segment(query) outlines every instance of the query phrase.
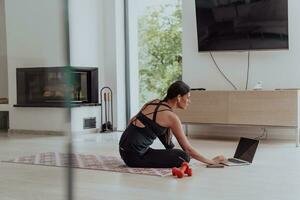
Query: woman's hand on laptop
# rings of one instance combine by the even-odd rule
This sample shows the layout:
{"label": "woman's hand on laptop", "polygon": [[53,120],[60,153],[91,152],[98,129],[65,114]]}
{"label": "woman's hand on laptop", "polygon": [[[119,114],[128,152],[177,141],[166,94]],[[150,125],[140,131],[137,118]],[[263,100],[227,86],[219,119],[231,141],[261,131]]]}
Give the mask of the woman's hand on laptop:
{"label": "woman's hand on laptop", "polygon": [[216,164],[222,163],[226,161],[226,159],[223,155],[220,155],[215,157],[212,159]]}

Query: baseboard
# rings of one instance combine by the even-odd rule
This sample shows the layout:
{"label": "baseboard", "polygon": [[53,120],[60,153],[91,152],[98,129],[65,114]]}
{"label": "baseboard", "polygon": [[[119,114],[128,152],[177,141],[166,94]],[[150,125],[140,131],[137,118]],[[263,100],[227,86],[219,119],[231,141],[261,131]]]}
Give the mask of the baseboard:
{"label": "baseboard", "polygon": [[96,128],[92,129],[88,129],[79,131],[72,131],[72,134],[75,135],[81,135],[91,133],[100,133],[100,128]]}
{"label": "baseboard", "polygon": [[39,130],[31,130],[15,129],[9,129],[8,131],[8,135],[13,134],[19,134],[36,135],[47,135],[60,136],[64,136],[65,134],[65,132],[61,131],[55,131]]}
{"label": "baseboard", "polygon": [[[66,135],[66,132],[60,131],[56,131],[38,130],[32,130],[14,129],[9,129],[8,131],[8,135],[13,134],[20,134],[37,135],[49,135],[58,136],[62,136]],[[91,129],[79,131],[72,131],[72,135],[82,135],[92,133],[101,133],[101,134],[105,133],[109,133],[112,131],[108,132],[99,132],[102,131],[98,128],[94,129]]]}

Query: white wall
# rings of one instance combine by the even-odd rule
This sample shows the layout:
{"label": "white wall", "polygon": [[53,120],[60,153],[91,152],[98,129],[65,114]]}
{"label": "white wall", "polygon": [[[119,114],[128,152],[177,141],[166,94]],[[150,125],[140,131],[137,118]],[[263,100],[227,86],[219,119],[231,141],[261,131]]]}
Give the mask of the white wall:
{"label": "white wall", "polygon": [[[73,133],[82,132],[90,132],[94,131],[95,132],[100,130],[101,126],[100,121],[101,121],[100,114],[100,107],[88,106],[86,107],[76,107],[71,109],[71,129]],[[83,129],[84,121],[85,118],[93,118],[95,117],[96,119],[96,128],[94,129]]]}
{"label": "white wall", "polygon": [[103,28],[104,34],[104,46],[103,44],[104,52],[104,64],[105,68],[103,73],[105,74],[104,81],[105,85],[111,87],[113,91],[113,96],[114,100],[113,105],[114,113],[114,119],[115,127],[120,130],[124,129],[126,127],[125,102],[125,53],[124,30],[124,0],[104,0],[103,7],[104,24]]}
{"label": "white wall", "polygon": [[67,110],[62,108],[52,109],[54,108],[18,108],[12,106],[16,103],[16,68],[31,67],[63,66],[67,64],[67,59],[66,30],[64,8],[64,1],[60,0],[43,1],[39,0],[28,0],[24,1],[16,0],[5,0],[6,21],[8,65],[9,87],[10,121],[10,129],[35,130],[40,130],[61,131],[65,130],[67,117]]}
{"label": "white wall", "polygon": [[69,0],[69,21],[70,43],[70,60],[71,66],[99,67],[99,71],[103,72],[103,31],[101,31],[103,25],[102,8],[103,0],[84,0],[86,1],[78,0]]}
{"label": "white wall", "polygon": [[[124,37],[124,5],[123,0],[69,0],[70,32],[70,49],[71,65],[76,66],[82,66],[99,67],[99,89],[105,86],[109,86],[113,91],[114,129],[124,129],[126,123],[125,116],[125,76]],[[74,117],[78,120],[78,116],[72,115]]]}
{"label": "white wall", "polygon": [[8,80],[7,75],[8,77],[7,66],[7,58],[6,39],[6,34],[5,15],[5,9],[4,0],[0,0],[0,98],[3,97],[8,97]]}
{"label": "white wall", "polygon": [[[12,106],[16,103],[16,68],[29,67],[36,67],[63,66],[67,64],[67,37],[64,10],[64,1],[60,0],[43,1],[37,0],[28,0],[24,1],[14,0],[5,0],[7,39],[8,69],[9,80],[10,116],[10,129],[44,130],[60,131],[65,129],[66,123],[67,109],[31,108],[18,108]],[[124,4],[123,0],[70,0],[69,14],[70,44],[71,49],[70,53],[71,65],[78,66],[84,66],[99,67],[99,75],[100,87],[107,86],[111,87],[113,91],[113,99],[115,128],[122,129],[126,126],[125,115],[125,85],[124,68],[125,64],[124,49]],[[86,116],[87,113],[96,113],[99,107],[95,107],[92,112],[82,109],[76,113],[75,121],[82,121],[79,116]],[[77,130],[78,126],[74,125],[73,130]],[[39,125],[34,124],[39,121]]]}
{"label": "white wall", "polygon": [[[289,50],[273,51],[250,51],[250,67],[248,88],[252,89],[258,81],[262,81],[263,89],[288,88],[300,88],[300,69],[299,65],[300,49],[300,27],[297,21],[300,4],[300,1],[294,0],[289,0]],[[199,53],[197,45],[197,32],[196,27],[195,4],[195,0],[183,0],[183,80],[187,82],[191,87],[197,88],[202,87],[211,90],[231,90],[233,89],[220,74],[214,65],[208,53]],[[223,71],[236,86],[241,90],[245,89],[246,82],[247,62],[247,52],[219,52],[213,54],[217,62]],[[261,133],[261,131],[246,129],[243,131],[250,132]],[[213,129],[221,133],[226,129],[222,128]],[[226,128],[228,133],[232,131],[232,128]],[[293,133],[287,129],[287,133]],[[235,131],[241,131],[241,128]],[[199,132],[199,129],[194,130]]]}
{"label": "white wall", "polygon": [[[78,0],[69,0],[69,26],[70,48],[70,66],[91,67],[98,67],[99,79],[100,82],[98,88],[103,84],[103,76],[104,67],[103,54],[103,31],[101,31],[103,24],[103,18],[102,14],[103,0],[84,0],[86,1]],[[97,124],[96,127],[99,128],[100,126],[100,106],[94,106],[92,107],[80,107],[71,109],[71,128],[73,132],[79,132],[83,131],[83,122],[84,118],[96,117]]]}
{"label": "white wall", "polygon": [[[259,81],[263,81],[263,89],[288,88],[300,88],[300,69],[298,65],[300,53],[300,41],[299,37],[300,33],[300,27],[297,19],[298,7],[300,6],[300,2],[296,0],[289,0],[289,50],[271,51],[250,51],[250,67],[249,82],[250,90]],[[203,87],[214,90],[231,90],[232,88],[219,73],[215,67],[208,53],[199,53],[197,49],[197,37],[195,9],[195,0],[184,0],[183,5],[183,79],[193,87]],[[225,74],[227,74],[230,80],[242,90],[245,88],[247,65],[247,52],[219,52],[217,53],[213,53],[217,62],[223,70]]]}

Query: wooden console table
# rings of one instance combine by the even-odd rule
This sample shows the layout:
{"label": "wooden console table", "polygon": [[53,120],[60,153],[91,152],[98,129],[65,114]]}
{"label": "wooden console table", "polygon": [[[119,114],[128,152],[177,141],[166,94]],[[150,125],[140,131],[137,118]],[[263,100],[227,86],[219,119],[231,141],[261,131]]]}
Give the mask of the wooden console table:
{"label": "wooden console table", "polygon": [[295,129],[296,139],[296,146],[299,147],[299,125],[300,127],[299,115],[300,111],[299,106],[299,90],[283,90],[263,91],[191,91],[191,103],[186,110],[176,110],[183,124],[209,124],[232,125],[240,125],[268,127],[283,127]]}

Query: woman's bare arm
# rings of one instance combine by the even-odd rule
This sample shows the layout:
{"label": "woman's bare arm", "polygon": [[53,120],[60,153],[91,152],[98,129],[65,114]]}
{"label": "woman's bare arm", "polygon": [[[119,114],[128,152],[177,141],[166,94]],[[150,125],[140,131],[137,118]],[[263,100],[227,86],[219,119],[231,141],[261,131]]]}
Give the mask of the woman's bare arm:
{"label": "woman's bare arm", "polygon": [[191,157],[197,160],[207,164],[216,164],[221,162],[224,161],[225,158],[222,156],[218,156],[212,159],[209,159],[200,154],[189,142],[184,132],[180,121],[176,114],[172,113],[169,117],[170,127],[173,133],[182,149],[188,153]]}

